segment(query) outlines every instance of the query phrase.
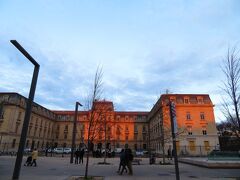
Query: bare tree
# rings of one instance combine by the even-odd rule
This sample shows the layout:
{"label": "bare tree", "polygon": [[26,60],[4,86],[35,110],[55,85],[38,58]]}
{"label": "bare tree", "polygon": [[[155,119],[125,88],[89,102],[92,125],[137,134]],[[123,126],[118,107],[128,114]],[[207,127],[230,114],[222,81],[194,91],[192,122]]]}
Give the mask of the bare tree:
{"label": "bare tree", "polygon": [[228,49],[227,55],[223,62],[222,70],[225,76],[225,81],[223,81],[223,86],[222,88],[226,95],[226,98],[223,98],[223,102],[222,111],[226,119],[229,123],[231,123],[232,130],[239,138],[240,126],[240,118],[239,116],[240,106],[240,59],[239,54],[236,48]]}
{"label": "bare tree", "polygon": [[96,103],[95,102],[100,99],[102,91],[102,69],[100,69],[98,68],[95,74],[93,89],[92,93],[89,97],[87,104],[89,112],[88,120],[89,122],[88,126],[87,139],[87,149],[88,149],[87,153],[87,157],[85,171],[85,178],[89,177],[88,176],[88,169],[89,159],[90,147],[92,143],[96,136],[98,128],[101,118],[101,112],[97,111],[96,106],[95,108]]}

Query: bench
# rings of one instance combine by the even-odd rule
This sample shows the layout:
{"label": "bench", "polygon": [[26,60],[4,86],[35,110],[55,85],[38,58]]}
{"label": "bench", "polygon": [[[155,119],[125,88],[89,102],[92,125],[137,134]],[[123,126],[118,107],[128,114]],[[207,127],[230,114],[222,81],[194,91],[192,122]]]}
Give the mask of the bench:
{"label": "bench", "polygon": [[133,159],[132,162],[132,164],[135,164],[140,165],[140,161],[142,161],[142,159]]}

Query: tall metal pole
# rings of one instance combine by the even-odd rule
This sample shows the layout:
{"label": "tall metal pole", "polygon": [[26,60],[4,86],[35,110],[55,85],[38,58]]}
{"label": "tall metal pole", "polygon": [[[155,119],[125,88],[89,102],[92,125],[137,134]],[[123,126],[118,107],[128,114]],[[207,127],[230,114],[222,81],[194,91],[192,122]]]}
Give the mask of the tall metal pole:
{"label": "tall metal pole", "polygon": [[170,101],[169,106],[170,115],[171,123],[172,136],[173,142],[173,152],[174,158],[175,168],[176,180],[180,180],[179,172],[178,161],[177,153],[176,142],[176,133],[175,135],[176,131],[176,113],[174,113],[175,109],[173,102]]}
{"label": "tall metal pole", "polygon": [[70,163],[73,163],[73,154],[75,147],[76,132],[76,127],[77,117],[78,109],[78,105],[81,106],[83,106],[78,102],[76,102],[75,109],[75,114],[73,124],[72,143],[71,152]]}
{"label": "tall metal pole", "polygon": [[21,166],[23,156],[24,148],[26,140],[30,118],[32,109],[32,105],[34,98],[37,82],[38,74],[40,66],[28,53],[16,40],[11,40],[10,42],[34,65],[34,70],[31,85],[29,95],[29,99],[28,97],[27,103],[25,115],[22,129],[21,136],[18,149],[17,156],[15,163],[14,171],[13,174],[12,179],[17,180],[15,179],[19,179],[19,177]]}

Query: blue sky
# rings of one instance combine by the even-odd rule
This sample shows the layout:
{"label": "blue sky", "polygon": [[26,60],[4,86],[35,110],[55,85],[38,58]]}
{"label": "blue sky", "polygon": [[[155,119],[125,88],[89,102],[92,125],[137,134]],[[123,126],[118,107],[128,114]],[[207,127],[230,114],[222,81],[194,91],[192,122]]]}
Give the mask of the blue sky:
{"label": "blue sky", "polygon": [[221,102],[222,93],[219,87],[224,77],[220,67],[222,60],[226,54],[228,47],[239,43],[240,36],[239,32],[240,26],[240,1],[213,0],[185,1],[131,0],[117,0],[113,1],[107,0],[83,1],[75,0],[64,1],[58,0],[27,1],[9,0],[0,2],[0,92],[17,92],[27,97],[33,70],[32,66],[8,40],[15,39],[41,64],[35,98],[36,102],[50,109],[74,109],[75,101],[83,102],[91,89],[96,69],[100,65],[103,69],[103,79],[104,85],[103,98],[113,101],[116,110],[130,110],[149,111],[162,93],[168,89],[173,93],[190,93],[209,94],[215,106],[215,115],[218,122],[222,117],[219,109]]}

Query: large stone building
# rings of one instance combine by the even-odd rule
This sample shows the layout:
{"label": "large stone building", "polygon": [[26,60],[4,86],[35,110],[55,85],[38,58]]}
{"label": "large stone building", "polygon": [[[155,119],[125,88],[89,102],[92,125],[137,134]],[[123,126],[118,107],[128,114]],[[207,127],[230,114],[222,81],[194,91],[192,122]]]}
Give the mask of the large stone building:
{"label": "large stone building", "polygon": [[[213,111],[213,105],[208,95],[183,95],[169,94],[161,96],[150,112],[115,111],[112,101],[95,101],[95,111],[97,112],[95,117],[96,127],[90,131],[96,132],[91,137],[93,148],[104,147],[105,140],[108,147],[115,148],[122,147],[127,143],[133,149],[151,149],[161,153],[163,149],[162,143],[164,138],[164,146],[166,150],[171,144],[169,113],[167,104],[170,99],[176,103],[176,109],[179,133],[178,138],[177,145],[180,153],[198,154],[197,146],[203,146],[203,152],[210,150],[210,147],[218,145],[218,140]],[[67,147],[71,147],[73,125],[74,115],[74,111],[52,111],[45,108],[38,104],[34,103],[32,111],[31,119],[29,124],[28,133],[26,144],[26,148]],[[26,98],[16,93],[0,93],[0,151],[15,151],[17,150],[23,123],[26,105]],[[91,115],[91,111],[80,111],[78,112],[77,121],[76,146],[87,145],[87,139],[89,127],[89,120]]]}
{"label": "large stone building", "polygon": [[216,126],[215,121],[213,108],[214,106],[211,101],[209,95],[203,94],[163,94],[154,106],[148,115],[148,120],[150,132],[150,146],[157,151],[162,151],[163,147],[168,148],[172,146],[171,129],[169,107],[168,105],[170,101],[174,102],[176,110],[177,126],[177,135],[176,142],[178,153],[184,154],[199,155],[205,155],[211,150],[217,148],[219,144]]}

